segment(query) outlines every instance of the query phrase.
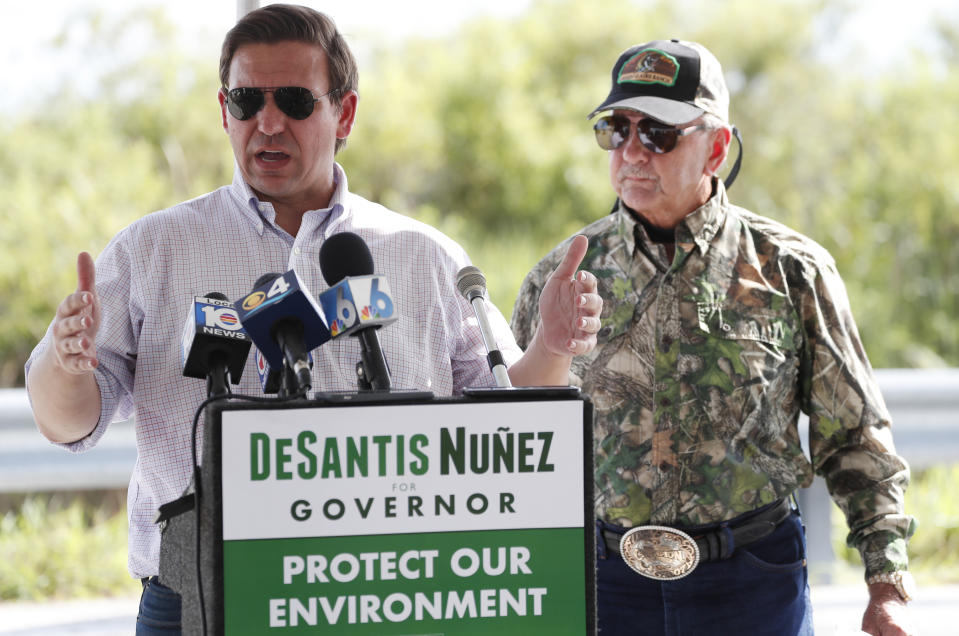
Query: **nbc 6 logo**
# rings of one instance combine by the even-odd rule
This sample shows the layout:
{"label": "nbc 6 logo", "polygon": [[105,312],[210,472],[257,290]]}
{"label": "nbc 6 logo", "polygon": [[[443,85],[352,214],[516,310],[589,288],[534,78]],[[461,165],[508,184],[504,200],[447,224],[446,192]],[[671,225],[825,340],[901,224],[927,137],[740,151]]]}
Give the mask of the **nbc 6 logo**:
{"label": "nbc 6 logo", "polygon": [[205,305],[202,309],[204,316],[204,326],[209,327],[214,327],[230,331],[237,331],[242,328],[236,313],[232,308],[209,305]]}
{"label": "nbc 6 logo", "polygon": [[336,318],[344,323],[339,330],[344,330],[354,325],[357,321],[356,307],[346,285],[341,285],[337,288],[336,299]]}

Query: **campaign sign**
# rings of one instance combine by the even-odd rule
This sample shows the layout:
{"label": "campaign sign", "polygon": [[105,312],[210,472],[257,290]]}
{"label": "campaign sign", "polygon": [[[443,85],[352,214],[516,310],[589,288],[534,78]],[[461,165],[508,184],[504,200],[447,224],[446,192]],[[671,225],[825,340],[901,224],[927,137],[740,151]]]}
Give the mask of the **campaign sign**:
{"label": "campaign sign", "polygon": [[450,403],[297,409],[233,411],[223,412],[222,467],[222,535],[223,610],[225,634],[334,633],[340,635],[487,634],[591,634],[592,574],[587,516],[592,493],[584,477],[584,453],[591,453],[584,436],[584,402],[577,400],[553,401]]}

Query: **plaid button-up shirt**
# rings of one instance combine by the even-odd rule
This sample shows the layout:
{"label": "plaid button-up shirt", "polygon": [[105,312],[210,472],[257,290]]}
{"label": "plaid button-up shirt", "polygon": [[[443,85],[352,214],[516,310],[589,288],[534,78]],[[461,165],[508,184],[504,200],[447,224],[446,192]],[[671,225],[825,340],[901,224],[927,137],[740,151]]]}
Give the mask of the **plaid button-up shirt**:
{"label": "plaid button-up shirt", "polygon": [[[158,574],[160,534],[153,520],[158,506],[181,496],[191,476],[191,425],[195,410],[206,396],[205,381],[182,377],[181,334],[193,297],[219,291],[234,300],[248,294],[259,275],[295,269],[315,297],[328,288],[319,266],[319,246],[333,233],[352,230],[369,244],[377,273],[387,276],[399,320],[377,331],[396,389],[432,390],[438,396],[452,395],[464,387],[493,385],[483,341],[472,309],[456,290],[456,273],[470,261],[461,247],[437,230],[349,193],[344,171],[336,165],[337,186],[329,208],[307,212],[295,238],[276,225],[272,204],[259,202],[237,171],[232,185],[143,218],[118,233],[97,260],[97,290],[102,306],[102,322],[97,337],[98,368],[95,372],[103,403],[99,424],[89,436],[65,447],[80,452],[96,444],[111,421],[135,417],[138,455],[128,494],[130,573],[137,578]],[[356,390],[355,364],[361,357],[357,338],[340,338],[314,349],[313,388],[317,391]],[[487,304],[496,339],[509,364],[521,356],[502,313]],[[236,393],[261,394],[258,377],[251,354]],[[26,367],[49,345],[49,332],[34,351]]]}

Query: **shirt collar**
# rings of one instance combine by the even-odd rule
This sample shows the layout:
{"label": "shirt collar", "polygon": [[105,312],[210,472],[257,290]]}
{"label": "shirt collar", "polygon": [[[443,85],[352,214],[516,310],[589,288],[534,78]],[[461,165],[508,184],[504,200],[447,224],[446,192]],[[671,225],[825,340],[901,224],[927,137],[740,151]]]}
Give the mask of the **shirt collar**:
{"label": "shirt collar", "polygon": [[[711,242],[723,224],[728,206],[728,199],[722,180],[713,178],[714,190],[712,196],[701,206],[686,216],[676,228],[676,245],[683,248],[687,253],[692,251],[694,245],[699,248],[702,254],[706,253]],[[634,254],[636,233],[648,242],[648,238],[644,228],[632,218],[624,204],[620,200],[617,210],[619,232],[628,249],[627,254]]]}
{"label": "shirt collar", "polygon": [[[265,221],[271,224],[275,224],[275,210],[270,202],[261,202],[243,177],[239,167],[235,164],[233,181],[229,187],[233,198],[238,205],[239,210],[257,229],[258,233],[262,236]],[[339,164],[334,162],[334,191],[327,207],[308,212],[318,212],[324,216],[328,216],[331,223],[345,215],[349,193],[347,178],[344,170]]]}
{"label": "shirt collar", "polygon": [[723,224],[728,206],[728,198],[722,180],[713,177],[713,194],[704,204],[686,216],[677,228],[676,245],[684,244],[684,248],[688,252],[692,251],[692,243],[699,247],[701,253],[705,255],[711,242]]}

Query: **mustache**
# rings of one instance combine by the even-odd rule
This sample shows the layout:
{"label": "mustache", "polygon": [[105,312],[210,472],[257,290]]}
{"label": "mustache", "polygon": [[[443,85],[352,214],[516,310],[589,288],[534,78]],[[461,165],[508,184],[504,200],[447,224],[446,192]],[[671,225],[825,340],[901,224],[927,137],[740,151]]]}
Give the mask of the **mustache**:
{"label": "mustache", "polygon": [[657,175],[642,168],[634,166],[625,165],[620,167],[617,173],[617,179],[622,180],[627,178],[652,180],[658,182],[659,178]]}

